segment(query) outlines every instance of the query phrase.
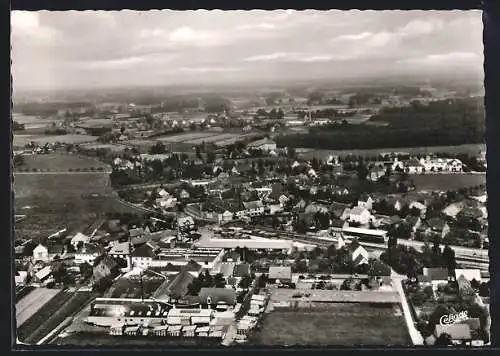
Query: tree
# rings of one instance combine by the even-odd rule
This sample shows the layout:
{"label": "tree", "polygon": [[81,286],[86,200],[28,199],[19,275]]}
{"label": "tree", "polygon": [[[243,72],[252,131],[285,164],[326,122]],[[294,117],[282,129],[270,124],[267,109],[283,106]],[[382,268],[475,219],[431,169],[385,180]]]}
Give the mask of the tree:
{"label": "tree", "polygon": [[244,289],[248,289],[250,286],[252,282],[250,275],[244,275],[241,279],[238,285],[240,288]]}
{"label": "tree", "polygon": [[327,249],[326,254],[328,258],[332,258],[336,256],[337,252],[337,250],[335,244],[330,244]]}
{"label": "tree", "polygon": [[436,340],[434,345],[437,346],[448,346],[453,345],[451,337],[448,333],[442,333]]}
{"label": "tree", "polygon": [[450,246],[446,245],[445,246],[442,254],[445,266],[443,267],[449,268],[447,269],[451,272],[456,268],[456,264],[455,253],[453,249]]}
{"label": "tree", "polygon": [[207,163],[210,164],[214,162],[216,158],[216,155],[214,151],[210,150],[207,153]]}
{"label": "tree", "polygon": [[81,264],[80,265],[79,267],[81,275],[85,278],[91,277],[93,273],[93,269],[92,267],[89,263],[85,262]]}
{"label": "tree", "polygon": [[368,169],[361,159],[360,159],[357,169],[357,175],[360,180],[366,180],[368,173]]}
{"label": "tree", "polygon": [[224,288],[226,284],[226,281],[222,273],[219,273],[214,276],[214,284],[216,288]]}
{"label": "tree", "polygon": [[294,159],[296,156],[296,152],[294,147],[287,147],[287,156],[290,158]]}
{"label": "tree", "polygon": [[155,145],[150,148],[149,153],[152,154],[162,154],[166,152],[166,148],[164,144],[160,141],[158,141]]}

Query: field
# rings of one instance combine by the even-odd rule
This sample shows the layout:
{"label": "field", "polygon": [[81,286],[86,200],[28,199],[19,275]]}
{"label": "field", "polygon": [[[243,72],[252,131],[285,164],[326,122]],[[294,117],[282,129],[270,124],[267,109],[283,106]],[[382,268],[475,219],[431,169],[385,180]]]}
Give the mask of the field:
{"label": "field", "polygon": [[86,303],[90,301],[93,296],[91,292],[80,292],[74,293],[62,292],[62,294],[48,303],[30,318],[22,327],[18,328],[18,335],[19,339],[26,343],[33,344],[39,341],[54,329],[68,317],[70,317],[80,310]]}
{"label": "field", "polygon": [[357,156],[369,157],[376,156],[382,153],[395,152],[404,152],[412,154],[448,153],[467,153],[473,155],[477,154],[486,147],[484,144],[465,144],[467,145],[453,146],[445,146],[423,147],[399,148],[366,149],[354,150],[324,150],[302,149],[298,149],[296,150],[299,155],[307,159],[311,159],[315,157],[319,159],[327,159],[329,155],[347,156],[351,154]]}
{"label": "field", "polygon": [[97,140],[97,136],[81,135],[70,135],[72,134],[64,135],[25,135],[21,134],[19,135],[15,134],[17,135],[13,135],[13,145],[17,147],[22,147],[32,141],[40,145],[43,145],[47,143],[54,143],[58,142],[61,143],[76,144],[95,141]]}
{"label": "field", "polygon": [[30,170],[34,169],[46,171],[67,171],[70,169],[89,169],[93,167],[95,169],[100,167],[107,170],[107,166],[99,161],[84,157],[82,157],[65,153],[56,152],[56,153],[45,154],[27,155],[24,156],[24,164],[17,169],[26,170]]}
{"label": "field", "polygon": [[292,311],[273,311],[265,317],[262,329],[250,337],[250,344],[255,345],[284,345],[288,346],[299,345],[312,345],[317,346],[324,345],[353,346],[360,345],[385,346],[392,345],[405,346],[412,345],[402,316],[396,316],[392,307],[372,307],[368,305],[339,303],[328,305],[328,310],[316,310],[312,309]]}
{"label": "field", "polygon": [[17,238],[34,238],[46,236],[59,230],[66,228],[71,231],[80,231],[94,223],[98,217],[108,212],[125,212],[140,213],[141,211],[120,203],[109,185],[109,175],[105,173],[83,173],[73,174],[14,174],[14,188],[15,196],[14,203],[16,212],[27,215],[26,219],[15,225]]}
{"label": "field", "polygon": [[60,291],[56,289],[37,288],[25,296],[20,301],[16,303],[16,323],[18,327],[22,325],[34,315],[40,309],[47,303],[53,299]]}
{"label": "field", "polygon": [[192,133],[184,133],[176,135],[167,136],[156,138],[160,141],[165,142],[174,142],[176,143],[181,142],[185,142],[190,140],[207,138],[209,137],[218,135],[217,133],[209,132],[194,132]]}
{"label": "field", "polygon": [[413,181],[417,190],[451,190],[470,187],[479,185],[486,184],[486,174],[436,174],[432,175],[428,174],[429,175],[410,175]]}
{"label": "field", "polygon": [[188,346],[200,348],[201,347],[218,347],[221,340],[202,338],[163,337],[133,336],[111,336],[105,333],[98,333],[83,332],[72,334],[63,338],[57,339],[52,343],[58,345],[92,347],[98,346],[123,347],[163,347],[167,346],[180,347]]}

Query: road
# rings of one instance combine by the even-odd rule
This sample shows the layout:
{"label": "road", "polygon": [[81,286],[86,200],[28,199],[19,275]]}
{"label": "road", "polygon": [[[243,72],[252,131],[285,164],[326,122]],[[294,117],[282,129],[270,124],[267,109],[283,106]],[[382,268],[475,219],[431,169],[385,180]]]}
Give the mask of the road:
{"label": "road", "polygon": [[412,342],[413,345],[424,345],[424,340],[420,332],[416,329],[408,303],[403,289],[402,282],[406,277],[398,274],[393,270],[391,276],[394,283],[396,289],[400,297],[402,309],[403,309],[403,313]]}

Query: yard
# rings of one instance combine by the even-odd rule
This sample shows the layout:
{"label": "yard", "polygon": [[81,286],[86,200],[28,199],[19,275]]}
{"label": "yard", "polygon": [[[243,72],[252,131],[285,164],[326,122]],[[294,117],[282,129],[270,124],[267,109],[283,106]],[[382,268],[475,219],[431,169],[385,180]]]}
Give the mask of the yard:
{"label": "yard", "polygon": [[252,345],[284,345],[288,346],[299,345],[340,345],[344,346],[367,345],[387,346],[391,345],[404,346],[412,345],[402,316],[396,316],[393,307],[374,307],[364,304],[352,304],[337,303],[329,305],[328,312],[323,307],[319,310],[314,309],[291,311],[283,311],[277,310],[273,311],[265,317],[262,328],[249,338]]}
{"label": "yard", "polygon": [[198,139],[202,140],[209,137],[213,136],[217,136],[219,134],[212,132],[195,132],[191,133],[183,133],[176,135],[172,135],[168,136],[158,137],[157,140],[164,142],[175,143]]}
{"label": "yard", "polygon": [[466,188],[486,184],[486,174],[426,174],[424,175],[410,175],[413,181],[417,190],[457,190],[455,189]]}
{"label": "yard", "polygon": [[104,170],[108,169],[106,165],[98,161],[88,158],[65,153],[58,152],[56,153],[47,154],[27,155],[24,156],[24,165],[17,167],[21,170],[33,170],[33,169],[45,171],[54,171],[58,172],[72,170],[81,170],[94,168],[95,169],[101,168]]}

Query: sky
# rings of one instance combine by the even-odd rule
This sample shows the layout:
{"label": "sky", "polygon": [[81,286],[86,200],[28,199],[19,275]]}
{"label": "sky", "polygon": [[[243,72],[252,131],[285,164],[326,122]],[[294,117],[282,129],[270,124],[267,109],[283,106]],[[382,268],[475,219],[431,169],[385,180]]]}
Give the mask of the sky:
{"label": "sky", "polygon": [[209,83],[238,83],[284,79],[297,80],[324,78],[355,78],[371,75],[387,76],[400,74],[423,75],[464,72],[481,73],[483,64],[482,21],[480,11],[284,11],[186,11],[156,10],[152,11],[100,11],[38,12],[12,11],[11,16],[12,73],[14,90],[80,88]]}

